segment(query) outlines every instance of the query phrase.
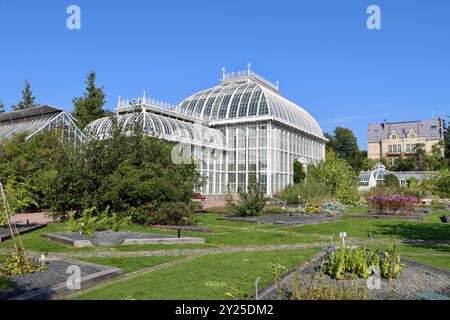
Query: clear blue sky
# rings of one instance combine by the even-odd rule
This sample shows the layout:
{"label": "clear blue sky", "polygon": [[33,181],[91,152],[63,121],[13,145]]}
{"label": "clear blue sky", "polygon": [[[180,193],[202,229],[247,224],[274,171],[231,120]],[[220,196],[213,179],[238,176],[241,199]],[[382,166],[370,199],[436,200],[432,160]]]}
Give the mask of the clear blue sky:
{"label": "clear blue sky", "polygon": [[[450,113],[450,1],[446,0],[358,0],[262,1],[168,0],[160,1],[42,0],[38,1],[0,0],[0,98],[8,107],[19,100],[24,78],[29,80],[39,103],[46,103],[72,110],[71,98],[82,95],[87,71],[97,71],[98,84],[105,87],[109,108],[114,108],[118,96],[132,98],[141,95],[145,89],[150,96],[176,104],[193,93],[217,84],[223,65],[230,71],[243,70],[250,61],[255,71],[272,81],[280,80],[282,94],[312,113],[325,131],[330,132],[338,125],[351,128],[358,137],[361,148],[365,149],[367,124],[371,122],[430,119],[434,109],[436,116]],[[380,5],[382,12],[382,30],[376,31],[366,29],[366,9],[371,4]],[[79,5],[82,13],[82,29],[71,31],[66,28],[66,8],[73,3]]]}

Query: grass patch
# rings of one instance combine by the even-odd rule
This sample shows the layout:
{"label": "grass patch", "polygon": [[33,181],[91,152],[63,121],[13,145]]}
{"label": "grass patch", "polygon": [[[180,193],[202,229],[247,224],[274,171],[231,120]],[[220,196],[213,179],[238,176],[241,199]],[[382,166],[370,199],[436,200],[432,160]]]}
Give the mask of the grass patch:
{"label": "grass patch", "polygon": [[163,264],[172,261],[177,260],[182,258],[182,256],[157,256],[155,257],[103,257],[81,258],[75,258],[82,261],[83,261],[114,267],[122,269],[123,273],[128,273],[147,268],[157,265]]}
{"label": "grass patch", "polygon": [[304,250],[291,250],[260,252],[231,253],[203,256],[169,268],[138,276],[128,280],[112,282],[101,288],[74,297],[81,300],[124,299],[130,298],[137,299],[147,299],[178,300],[187,299],[191,300],[206,299],[228,299],[226,293],[230,292],[230,286],[242,285],[243,291],[249,295],[254,293],[254,282],[257,277],[261,277],[260,288],[273,281],[271,270],[274,259],[289,268],[294,268],[316,253],[317,249],[306,249]]}
{"label": "grass patch", "polygon": [[371,232],[375,238],[389,238],[410,239],[433,240],[450,240],[450,225],[441,223],[439,219],[445,212],[437,212],[427,216],[425,222],[421,222],[398,220],[371,219],[355,218],[345,218],[339,222],[316,225],[312,225],[299,227],[291,227],[286,229],[293,231],[306,234],[317,234],[330,236],[334,233],[337,237],[340,232],[347,232],[348,237],[363,238],[368,238],[368,233]]}
{"label": "grass patch", "polygon": [[450,270],[450,256],[427,256],[419,255],[403,254],[402,258],[415,262],[428,265],[442,269],[446,270]]}

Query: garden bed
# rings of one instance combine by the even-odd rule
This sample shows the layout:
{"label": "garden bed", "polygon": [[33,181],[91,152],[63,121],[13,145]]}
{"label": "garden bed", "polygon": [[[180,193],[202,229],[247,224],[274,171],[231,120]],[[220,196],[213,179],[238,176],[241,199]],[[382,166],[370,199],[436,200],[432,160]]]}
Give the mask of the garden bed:
{"label": "garden bed", "polygon": [[66,272],[70,266],[79,266],[81,273],[81,289],[88,288],[121,276],[123,272],[119,269],[85,262],[65,259],[63,260],[57,259],[48,259],[47,264],[48,268],[42,272],[31,273],[33,274],[10,276],[11,280],[14,282],[14,286],[7,289],[0,289],[0,300],[44,300],[57,298],[75,292],[67,287],[67,281],[69,276],[74,274]]}
{"label": "garden bed", "polygon": [[[45,225],[37,224],[16,224],[17,230],[19,234],[24,234],[35,230],[40,228],[45,227]],[[11,238],[11,234],[9,228],[6,226],[0,226],[0,243],[10,239]]]}
{"label": "garden bed", "polygon": [[115,232],[110,232],[102,231],[100,232],[95,232],[94,236],[89,236],[84,234],[60,232],[56,233],[49,233],[43,234],[43,237],[47,239],[78,248],[101,246],[115,246],[122,245],[145,244],[201,244],[206,242],[203,238],[183,237],[179,238],[175,236],[167,235],[123,231]]}
{"label": "garden bed", "polygon": [[284,214],[267,214],[262,216],[256,217],[240,217],[232,216],[218,217],[217,220],[237,221],[261,224],[265,223],[269,224],[270,223],[288,226],[298,226],[324,223],[341,221],[340,215],[323,214],[313,214],[309,215],[301,214],[294,215]]}
{"label": "garden bed", "polygon": [[424,217],[421,215],[416,214],[414,215],[400,215],[390,214],[392,215],[384,214],[372,214],[368,213],[370,214],[348,214],[347,217],[352,218],[359,218],[380,219],[398,220],[415,221],[424,221]]}
{"label": "garden bed", "polygon": [[192,232],[198,232],[211,234],[214,232],[213,231],[205,227],[197,226],[178,226],[168,225],[170,226],[162,225],[153,225],[150,227],[157,229],[175,231],[179,231],[177,230]]}
{"label": "garden bed", "polygon": [[[381,289],[367,290],[368,299],[379,300],[393,299],[394,300],[416,300],[423,299],[427,296],[437,299],[444,299],[450,297],[450,271],[440,269],[402,259],[405,266],[399,277],[395,280],[389,281],[381,278]],[[282,278],[281,283],[284,292],[289,292],[288,285],[300,278],[301,285],[307,287],[310,283],[313,274],[316,273],[313,282],[315,284],[334,284],[338,287],[343,285],[347,286],[354,280],[335,280],[324,273],[321,281],[319,278],[319,272],[323,261],[327,259],[330,253],[330,249],[324,249],[296,269],[290,271],[287,275]],[[277,299],[277,292],[275,283],[273,283],[262,290],[259,295],[259,299],[269,300],[273,300]],[[362,287],[366,287],[367,279],[357,279],[353,282]]]}

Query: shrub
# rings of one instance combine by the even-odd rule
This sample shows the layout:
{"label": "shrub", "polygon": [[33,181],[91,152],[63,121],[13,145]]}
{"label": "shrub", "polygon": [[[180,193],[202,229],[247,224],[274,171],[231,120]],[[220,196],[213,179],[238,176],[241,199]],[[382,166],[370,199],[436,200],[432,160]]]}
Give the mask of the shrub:
{"label": "shrub", "polygon": [[262,211],[266,205],[267,199],[260,185],[256,180],[256,176],[252,173],[249,177],[248,187],[246,192],[241,191],[243,190],[238,190],[238,197],[237,201],[230,192],[227,195],[226,200],[227,206],[231,213],[231,214],[242,217],[249,216],[256,216],[261,215]]}
{"label": "shrub", "polygon": [[433,179],[432,182],[434,190],[434,192],[438,195],[442,197],[450,197],[450,170],[446,169],[448,170],[441,170],[438,175],[438,176]]}
{"label": "shrub", "polygon": [[15,284],[9,278],[1,274],[0,275],[0,290],[8,289],[9,288],[13,286]]}
{"label": "shrub", "polygon": [[176,225],[180,226],[187,225],[195,225],[195,210],[194,206],[190,206],[186,204],[181,202],[177,202],[173,203],[169,203],[163,203],[160,208],[156,211],[152,217],[152,224],[169,225]]}
{"label": "shrub", "polygon": [[119,231],[122,227],[131,223],[131,216],[119,215],[115,213],[110,214],[108,206],[103,212],[99,212],[95,207],[90,209],[84,210],[79,218],[77,220],[75,212],[71,212],[68,217],[67,226],[68,232],[78,232],[81,234],[85,234],[89,236],[93,236],[96,231],[110,229],[108,230]]}
{"label": "shrub", "polygon": [[288,204],[297,205],[306,205],[307,202],[311,201],[316,200],[321,197],[327,197],[328,195],[324,186],[320,183],[314,180],[308,179],[306,183],[302,183],[288,186],[280,193],[279,193],[277,197]]}
{"label": "shrub", "polygon": [[400,186],[400,184],[399,180],[397,176],[393,174],[389,174],[384,177],[384,186],[389,187],[395,188]]}
{"label": "shrub", "polygon": [[322,212],[322,208],[320,204],[314,202],[310,202],[306,204],[305,208],[304,213],[309,215],[312,214],[318,214]]}
{"label": "shrub", "polygon": [[378,195],[370,196],[367,200],[370,209],[379,214],[392,214],[401,211],[405,214],[411,214],[414,210],[414,206],[420,203],[420,200],[416,197],[409,196],[405,195],[384,195],[380,194]]}
{"label": "shrub", "polygon": [[347,208],[338,201],[326,201],[321,204],[322,209],[325,210],[333,212],[344,212],[346,209]]}
{"label": "shrub", "polygon": [[3,275],[3,277],[15,275],[21,275],[44,271],[47,267],[46,265],[40,266],[35,265],[27,256],[22,246],[18,245],[12,252],[11,254],[1,266],[0,269],[0,275]]}

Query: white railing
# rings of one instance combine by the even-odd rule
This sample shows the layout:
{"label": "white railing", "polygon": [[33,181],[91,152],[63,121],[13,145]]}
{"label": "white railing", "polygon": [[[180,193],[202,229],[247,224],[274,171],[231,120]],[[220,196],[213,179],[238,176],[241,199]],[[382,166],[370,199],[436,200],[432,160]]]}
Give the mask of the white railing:
{"label": "white railing", "polygon": [[145,104],[162,108],[169,109],[175,109],[176,107],[175,105],[162,101],[152,98],[148,98],[144,96],[142,97],[134,98],[133,100],[125,99],[123,100],[119,97],[117,106],[118,108],[131,106],[133,104]]}
{"label": "white railing", "polygon": [[228,73],[224,73],[223,76],[223,80],[225,80],[233,78],[246,77],[250,76],[254,78],[277,91],[279,90],[279,84],[278,82],[275,84],[259,75],[256,73],[250,70],[244,70],[246,71],[241,71]]}

